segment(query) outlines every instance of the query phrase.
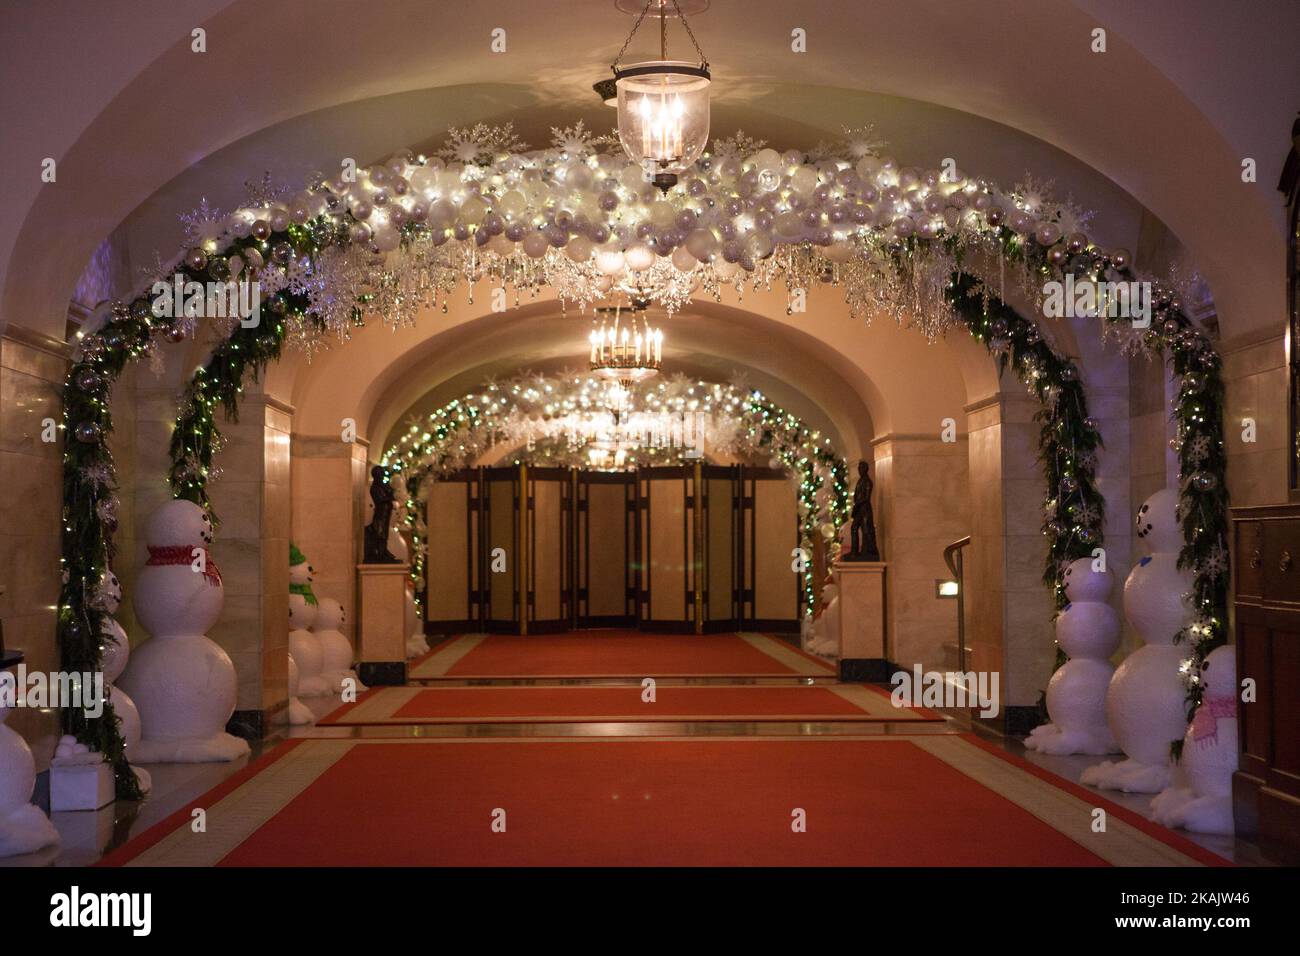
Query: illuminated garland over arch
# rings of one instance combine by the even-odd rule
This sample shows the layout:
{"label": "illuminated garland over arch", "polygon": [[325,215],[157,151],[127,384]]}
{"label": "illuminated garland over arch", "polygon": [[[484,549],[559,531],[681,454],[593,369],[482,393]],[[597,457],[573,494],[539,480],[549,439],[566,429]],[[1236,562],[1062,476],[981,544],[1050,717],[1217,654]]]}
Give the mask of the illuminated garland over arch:
{"label": "illuminated garland over arch", "polygon": [[[693,296],[785,286],[792,294],[826,284],[842,287],[851,312],[865,319],[883,310],[934,338],[958,323],[964,324],[1043,401],[1041,447],[1048,487],[1044,531],[1050,542],[1045,578],[1060,592],[1061,561],[1088,553],[1100,540],[1101,499],[1092,480],[1098,436],[1086,413],[1078,369],[1044,344],[1035,324],[1018,316],[1002,301],[1004,275],[1040,306],[1046,281],[1136,282],[1125,250],[1102,250],[1082,232],[1087,218],[1070,204],[1053,203],[1033,180],[1009,190],[954,172],[900,168],[865,131],[846,130],[844,141],[811,152],[776,152],[740,135],[719,143],[666,195],[643,181],[638,167],[579,126],[556,132],[551,148],[528,152],[507,127],[455,130],[437,157],[399,155],[346,181],[318,181],[296,194],[253,186],[248,204],[225,217],[204,205],[186,218],[191,248],[149,278],[200,283],[250,277],[261,285],[262,318],[254,328],[227,320],[210,359],[189,383],[173,435],[172,493],[207,506],[206,487],[219,437],[215,408],[234,417],[242,384],[279,356],[287,341],[311,349],[329,333],[345,338],[368,314],[405,324],[464,284],[485,281],[521,296],[549,285],[563,301],[585,305],[611,292],[635,293],[674,310]],[[92,606],[94,588],[111,555],[117,507],[108,394],[123,367],[165,340],[178,341],[195,332],[195,319],[155,315],[148,290],[115,307],[106,324],[86,331],[65,385],[63,587],[57,616],[65,670],[96,670],[102,614]],[[1179,565],[1193,570],[1196,623],[1180,639],[1190,641],[1189,697],[1198,700],[1197,662],[1226,638],[1227,523],[1220,356],[1186,316],[1176,291],[1155,281],[1149,329],[1109,315],[1102,324],[1130,352],[1169,356],[1180,387],[1174,410],[1181,470],[1180,513],[1185,537]],[[123,794],[135,793],[113,718],[91,719],[79,711],[64,715],[69,731],[113,760]]]}
{"label": "illuminated garland over arch", "polygon": [[[422,423],[414,423],[396,445],[386,450],[380,463],[388,469],[414,540],[412,578],[421,591],[427,545],[420,508],[421,485],[428,477],[466,467],[502,441],[518,444],[545,432],[547,420],[563,427],[564,416],[604,413],[608,383],[584,374],[563,373],[553,376],[519,377],[485,385],[432,411]],[[797,478],[800,539],[810,553],[820,540],[834,559],[839,553],[839,532],[849,513],[847,466],[824,436],[753,388],[677,377],[632,385],[626,400],[628,409],[673,415],[699,413],[708,417],[711,448],[743,459],[757,455],[779,462]],[[813,607],[816,583],[811,565],[802,573],[806,607]],[[550,447],[549,463],[569,465],[577,461]],[[657,454],[647,448],[645,464],[673,456],[674,449]]]}

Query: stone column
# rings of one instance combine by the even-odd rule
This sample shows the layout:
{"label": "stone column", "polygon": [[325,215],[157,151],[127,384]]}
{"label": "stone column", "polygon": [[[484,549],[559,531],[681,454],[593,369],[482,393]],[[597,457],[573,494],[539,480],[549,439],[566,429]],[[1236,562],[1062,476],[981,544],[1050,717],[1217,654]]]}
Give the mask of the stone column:
{"label": "stone column", "polygon": [[318,598],[325,597],[339,601],[346,611],[342,632],[356,645],[356,564],[362,557],[360,544],[364,517],[364,495],[368,480],[367,465],[368,443],[363,439],[345,443],[339,436],[295,436],[292,441],[292,539],[306,556],[314,571],[313,589]]}
{"label": "stone column", "polygon": [[228,652],[235,664],[238,680],[238,696],[231,731],[255,739],[266,735],[281,719],[288,700],[288,562],[290,523],[290,477],[292,408],[266,395],[247,395],[241,403],[239,423],[220,422],[225,444],[213,459],[222,472],[208,487],[213,507],[220,521],[212,554],[223,576],[225,598],[222,618],[209,636]]}
{"label": "stone column", "polygon": [[946,546],[971,532],[967,439],[959,434],[954,442],[944,442],[938,433],[932,436],[912,435],[888,435],[874,441],[877,528],[883,558],[888,564],[887,593],[887,646],[889,662],[909,672],[919,662],[924,670],[939,670],[945,665],[944,644],[956,641],[956,601],[936,597],[935,582],[950,576],[942,556]]}
{"label": "stone column", "polygon": [[1051,674],[1054,657],[1053,604],[1050,592],[1042,583],[1045,542],[1041,530],[1044,486],[1037,454],[1039,425],[1032,420],[1038,404],[1027,397],[1000,395],[967,408],[972,527],[972,542],[965,559],[967,634],[973,657],[968,666],[977,671],[998,671],[1004,724],[1010,733],[1024,730]]}
{"label": "stone column", "polygon": [[[6,647],[24,651],[27,670],[48,672],[61,669],[56,634],[56,608],[60,594],[63,431],[55,429],[53,442],[42,441],[49,420],[62,425],[62,387],[70,359],[66,344],[12,324],[0,329],[0,490],[0,610]],[[61,732],[58,711],[18,708],[10,713],[5,725],[26,739],[33,752],[38,774],[46,770]]]}

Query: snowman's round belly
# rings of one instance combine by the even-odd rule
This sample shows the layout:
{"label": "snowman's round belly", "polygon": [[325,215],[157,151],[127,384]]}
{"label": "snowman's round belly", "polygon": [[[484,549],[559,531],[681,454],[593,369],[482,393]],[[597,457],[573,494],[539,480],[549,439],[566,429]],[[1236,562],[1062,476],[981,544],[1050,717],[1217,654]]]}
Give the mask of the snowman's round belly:
{"label": "snowman's round belly", "polygon": [[1172,645],[1177,634],[1193,618],[1193,612],[1185,597],[1192,591],[1193,581],[1190,571],[1177,569],[1177,555],[1172,553],[1156,553],[1133,568],[1125,582],[1123,600],[1125,617],[1147,644]]}
{"label": "snowman's round belly", "polygon": [[1098,602],[1081,602],[1070,604],[1058,617],[1056,623],[1056,635],[1059,644],[1070,658],[1080,658],[1107,659],[1118,646],[1120,628],[1118,616],[1109,605]]}
{"label": "snowman's round belly", "polygon": [[1162,765],[1169,760],[1171,742],[1181,739],[1187,726],[1185,698],[1186,691],[1179,670],[1185,648],[1172,645],[1146,645],[1127,657],[1117,669],[1106,694],[1105,711],[1108,724],[1125,754],[1143,764]]}
{"label": "snowman's round belly", "polygon": [[222,648],[204,636],[152,639],[135,650],[120,685],[133,699],[139,711],[145,739],[207,737],[222,732],[234,709],[236,698],[236,674],[230,658]]}
{"label": "snowman's round belly", "polygon": [[0,722],[0,819],[31,802],[35,778],[34,758],[23,738]]}
{"label": "snowman's round belly", "polygon": [[189,564],[176,565],[147,566],[141,571],[135,586],[133,602],[137,617],[149,633],[156,638],[205,635],[219,619],[223,601],[223,588],[210,577],[194,570]]}

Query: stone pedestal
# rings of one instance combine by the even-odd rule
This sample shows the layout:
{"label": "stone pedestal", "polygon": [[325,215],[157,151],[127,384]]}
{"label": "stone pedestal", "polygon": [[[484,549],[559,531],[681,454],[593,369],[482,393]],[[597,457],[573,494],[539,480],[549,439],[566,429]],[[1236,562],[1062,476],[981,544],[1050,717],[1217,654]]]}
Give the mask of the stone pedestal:
{"label": "stone pedestal", "polygon": [[834,579],[838,588],[840,615],[840,676],[841,680],[887,682],[894,669],[886,654],[886,599],[885,584],[887,563],[883,562],[854,562],[840,561],[834,567]]}
{"label": "stone pedestal", "polygon": [[406,564],[358,564],[357,569],[357,633],[358,675],[364,685],[400,685],[406,682],[405,584],[411,568]]}

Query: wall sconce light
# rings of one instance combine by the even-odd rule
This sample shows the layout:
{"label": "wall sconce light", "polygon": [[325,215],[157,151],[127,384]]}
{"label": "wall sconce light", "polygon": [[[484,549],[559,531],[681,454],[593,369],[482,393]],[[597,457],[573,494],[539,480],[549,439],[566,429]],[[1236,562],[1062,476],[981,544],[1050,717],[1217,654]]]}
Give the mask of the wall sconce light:
{"label": "wall sconce light", "polygon": [[935,592],[936,598],[945,599],[954,599],[958,596],[959,590],[959,583],[955,580],[935,580]]}

